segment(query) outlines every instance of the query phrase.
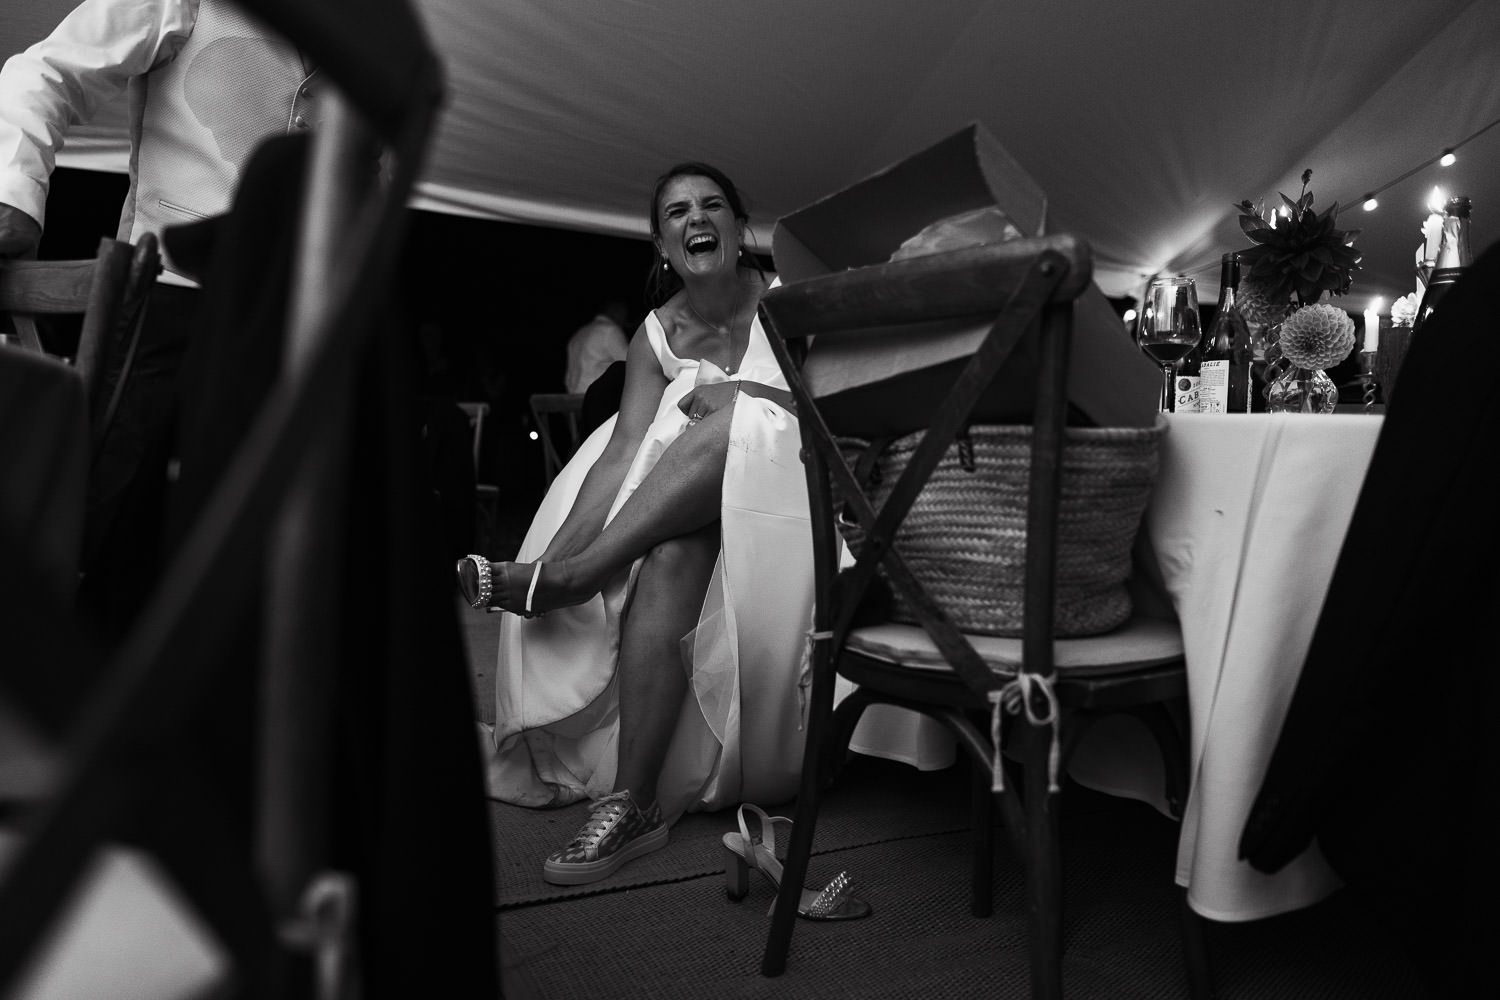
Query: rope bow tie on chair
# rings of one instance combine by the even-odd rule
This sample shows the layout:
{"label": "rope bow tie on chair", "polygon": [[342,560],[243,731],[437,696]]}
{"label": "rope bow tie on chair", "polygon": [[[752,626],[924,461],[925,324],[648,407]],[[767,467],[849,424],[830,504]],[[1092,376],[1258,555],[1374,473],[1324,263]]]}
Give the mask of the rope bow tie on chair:
{"label": "rope bow tie on chair", "polygon": [[[1004,791],[1002,736],[1003,717],[1005,713],[1024,714],[1029,724],[1049,726],[1051,730],[1048,763],[1049,793],[1059,792],[1058,775],[1060,760],[1059,721],[1059,705],[1049,679],[1022,670],[1015,678],[998,689],[991,690],[987,696],[992,706],[991,735],[994,756],[992,766],[993,775],[992,792]],[[1034,694],[1039,689],[1048,709],[1045,716],[1036,715]]]}

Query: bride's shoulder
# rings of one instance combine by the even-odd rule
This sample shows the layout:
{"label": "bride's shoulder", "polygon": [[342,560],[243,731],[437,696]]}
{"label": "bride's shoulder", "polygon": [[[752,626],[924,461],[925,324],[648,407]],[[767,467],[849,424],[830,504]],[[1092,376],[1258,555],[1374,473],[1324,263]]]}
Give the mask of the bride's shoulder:
{"label": "bride's shoulder", "polygon": [[680,289],[665,302],[654,309],[651,314],[664,334],[669,336],[677,331],[687,321],[686,306],[686,294],[685,290]]}

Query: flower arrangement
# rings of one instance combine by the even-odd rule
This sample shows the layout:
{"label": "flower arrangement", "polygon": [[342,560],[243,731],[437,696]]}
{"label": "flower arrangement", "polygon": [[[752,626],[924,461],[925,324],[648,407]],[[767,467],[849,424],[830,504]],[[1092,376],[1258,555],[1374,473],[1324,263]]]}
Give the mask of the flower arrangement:
{"label": "flower arrangement", "polygon": [[1252,326],[1252,331],[1280,323],[1285,317],[1289,307],[1288,294],[1283,290],[1279,298],[1272,299],[1265,287],[1246,275],[1241,279],[1236,298],[1236,307],[1243,317]]}
{"label": "flower arrangement", "polygon": [[1291,216],[1278,222],[1274,215],[1263,216],[1261,207],[1246,200],[1236,204],[1241,228],[1255,245],[1239,254],[1242,263],[1251,265],[1246,278],[1264,290],[1265,297],[1273,302],[1288,300],[1294,292],[1300,305],[1312,304],[1325,292],[1337,295],[1348,291],[1363,256],[1351,246],[1361,230],[1340,230],[1335,227],[1338,203],[1320,213],[1313,212],[1313,193],[1306,188],[1312,177],[1311,168],[1301,174],[1303,189],[1296,201],[1279,194]]}
{"label": "flower arrangement", "polygon": [[1418,294],[1414,291],[1395,300],[1391,310],[1391,321],[1393,326],[1412,326],[1419,307]]}
{"label": "flower arrangement", "polygon": [[1279,342],[1282,355],[1297,367],[1313,370],[1327,369],[1336,365],[1348,356],[1355,343],[1355,324],[1346,311],[1330,304],[1321,303],[1304,306],[1293,312],[1281,327]]}

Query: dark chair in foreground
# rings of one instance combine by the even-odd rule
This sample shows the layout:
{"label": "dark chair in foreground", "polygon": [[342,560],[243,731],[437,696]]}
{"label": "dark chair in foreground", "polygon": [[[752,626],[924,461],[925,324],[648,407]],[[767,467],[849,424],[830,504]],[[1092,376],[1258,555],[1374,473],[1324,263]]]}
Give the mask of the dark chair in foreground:
{"label": "dark chair in foreground", "polygon": [[[997,801],[1014,850],[1023,858],[1029,899],[1032,996],[1061,996],[1062,921],[1057,789],[1076,741],[1092,720],[1107,713],[1132,712],[1150,725],[1166,757],[1169,801],[1180,806],[1186,791],[1186,752],[1167,708],[1187,695],[1181,639],[1175,623],[1136,618],[1103,636],[1054,640],[1058,515],[1073,301],[1089,284],[1091,268],[1087,246],[1065,235],[993,245],[846,271],[773,289],[764,298],[760,313],[798,404],[811,506],[815,567],[812,686],[805,757],[791,843],[761,970],[772,977],[783,972],[814,835],[820,790],[866,705],[881,703],[917,710],[947,724],[973,768],[973,913],[991,913],[992,807]],[[933,471],[1003,367],[1020,354],[1038,367],[1025,536],[1024,637],[975,636],[958,631],[951,613],[911,569],[896,535]],[[928,382],[926,431],[883,505],[877,506],[841,451],[840,436],[871,438],[890,412],[868,415],[830,408],[817,394],[819,349],[854,330],[861,357],[894,349],[869,328],[972,316],[990,329],[951,386]],[[921,625],[855,626],[856,617],[879,568],[915,610]],[[846,513],[858,524],[857,564],[839,573],[838,521]],[[835,672],[860,686],[833,710]],[[1197,994],[1206,967],[1190,964]],[[911,407],[913,399],[892,393],[887,403]],[[1020,781],[1008,773],[1007,756],[1019,765]],[[1189,941],[1190,963],[1196,962],[1198,940]],[[920,359],[922,329],[911,335]],[[991,740],[1003,731],[1003,751]]]}
{"label": "dark chair in foreground", "polygon": [[[6,994],[55,921],[91,856],[146,824],[140,844],[155,855],[227,953],[227,978],[213,985],[215,996],[495,995],[496,969],[482,775],[467,725],[472,716],[458,630],[447,588],[448,561],[421,544],[410,454],[416,447],[415,421],[402,421],[399,365],[381,322],[411,190],[442,96],[441,68],[407,2],[248,0],[244,5],[319,65],[326,112],[315,133],[268,141],[246,170],[204,280],[206,316],[234,323],[233,337],[209,341],[188,401],[175,545],[166,573],[128,635],[112,652],[87,647],[58,606],[53,659],[44,641],[11,644],[16,670],[52,669],[54,658],[96,681],[74,692],[72,710],[52,720],[58,778],[49,794],[17,814],[20,845],[0,868],[0,994]],[[285,180],[287,197],[251,208],[245,195]],[[246,372],[241,352],[280,359]],[[204,741],[204,729],[234,730],[235,741]],[[384,151],[390,172],[379,177],[374,154]],[[163,831],[162,815],[190,819]]]}
{"label": "dark chair in foreground", "polygon": [[96,258],[64,261],[28,261],[0,260],[0,313],[8,316],[23,347],[40,353],[45,351],[34,319],[39,315],[78,315],[83,318],[73,364],[84,381],[89,410],[91,448],[97,450],[107,432],[128,376],[138,343],[147,300],[161,266],[155,237],[149,234],[137,246],[108,238],[101,240]]}

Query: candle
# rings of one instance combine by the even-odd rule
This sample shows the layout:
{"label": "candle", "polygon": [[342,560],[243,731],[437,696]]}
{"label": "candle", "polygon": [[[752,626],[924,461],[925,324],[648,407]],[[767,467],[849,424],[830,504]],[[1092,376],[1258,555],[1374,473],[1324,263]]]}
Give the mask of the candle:
{"label": "candle", "polygon": [[1378,309],[1381,300],[1375,299],[1364,312],[1364,326],[1363,351],[1372,352],[1378,350],[1379,326],[1379,316]]}
{"label": "candle", "polygon": [[1432,261],[1436,260],[1439,248],[1443,225],[1443,216],[1436,213],[1429,215],[1423,224],[1422,231],[1424,239],[1423,250],[1425,261]]}

